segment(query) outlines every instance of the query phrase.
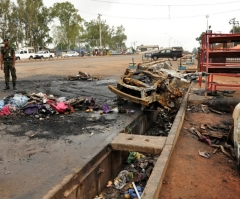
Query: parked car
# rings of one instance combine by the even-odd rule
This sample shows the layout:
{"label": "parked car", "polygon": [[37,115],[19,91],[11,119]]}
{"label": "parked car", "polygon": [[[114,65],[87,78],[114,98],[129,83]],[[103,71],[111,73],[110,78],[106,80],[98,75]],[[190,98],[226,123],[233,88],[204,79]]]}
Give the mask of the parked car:
{"label": "parked car", "polygon": [[23,48],[16,51],[15,54],[16,60],[27,59],[33,59],[35,56],[34,48],[30,47],[25,47],[27,48]]}
{"label": "parked car", "polygon": [[47,50],[43,51],[38,51],[35,55],[34,59],[39,59],[54,58],[55,57],[54,53],[51,53]]}
{"label": "parked car", "polygon": [[122,55],[122,52],[114,51],[110,51],[111,55]]}
{"label": "parked car", "polygon": [[69,51],[62,56],[64,57],[75,57],[79,56],[79,53],[75,51]]}
{"label": "parked car", "polygon": [[161,51],[154,53],[151,54],[151,58],[155,61],[160,58],[172,58],[175,62],[179,57],[180,59],[183,55],[183,51],[182,47],[173,47],[169,48],[164,48],[159,50]]}

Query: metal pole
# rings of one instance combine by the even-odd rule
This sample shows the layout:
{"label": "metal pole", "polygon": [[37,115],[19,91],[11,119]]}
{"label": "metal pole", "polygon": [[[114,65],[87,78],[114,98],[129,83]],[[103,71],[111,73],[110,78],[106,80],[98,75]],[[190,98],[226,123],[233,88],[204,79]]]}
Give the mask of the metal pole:
{"label": "metal pole", "polygon": [[209,27],[208,26],[208,21],[209,15],[206,15],[207,21],[207,31]]}
{"label": "metal pole", "polygon": [[101,39],[102,41],[101,34],[101,18],[99,18],[103,15],[99,14],[98,13],[99,22],[99,26],[100,40],[100,48],[102,48],[102,42]]}

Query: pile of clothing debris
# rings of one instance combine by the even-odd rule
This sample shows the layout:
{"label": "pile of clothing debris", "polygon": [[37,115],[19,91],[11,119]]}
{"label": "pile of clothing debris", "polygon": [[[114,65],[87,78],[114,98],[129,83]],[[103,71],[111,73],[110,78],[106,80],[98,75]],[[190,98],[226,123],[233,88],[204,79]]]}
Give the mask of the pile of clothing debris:
{"label": "pile of clothing debris", "polygon": [[144,189],[154,167],[158,157],[157,155],[144,154],[137,152],[129,152],[129,155],[126,161],[126,164],[123,169],[118,175],[118,176],[113,179],[108,181],[105,189],[100,195],[95,197],[95,199],[99,199],[118,198],[127,198],[132,199],[136,198],[141,197],[142,193],[143,193]]}
{"label": "pile of clothing debris", "polygon": [[128,112],[134,113],[134,111],[129,111],[122,108],[115,107],[114,109],[109,107],[107,104],[103,104],[100,106],[96,104],[95,99],[88,97],[80,97],[69,99],[64,98],[66,97],[61,97],[57,98],[52,95],[48,95],[40,92],[41,93],[34,93],[23,95],[18,93],[6,97],[2,100],[0,100],[0,116],[3,116],[13,114],[24,113],[27,115],[32,115],[38,119],[42,119],[50,115],[57,114],[69,114],[74,112],[74,109],[86,110],[86,112],[100,111],[100,114],[107,113],[115,112],[124,113],[130,113]]}

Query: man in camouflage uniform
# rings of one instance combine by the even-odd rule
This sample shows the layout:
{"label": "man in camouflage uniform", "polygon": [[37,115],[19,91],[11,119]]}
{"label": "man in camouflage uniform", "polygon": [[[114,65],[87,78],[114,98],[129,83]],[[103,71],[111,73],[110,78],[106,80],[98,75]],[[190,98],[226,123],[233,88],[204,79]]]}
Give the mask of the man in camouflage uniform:
{"label": "man in camouflage uniform", "polygon": [[5,86],[4,90],[6,90],[10,89],[9,85],[10,77],[10,71],[11,73],[13,86],[13,90],[16,90],[16,82],[17,78],[16,74],[15,63],[16,59],[15,58],[15,51],[11,46],[10,48],[8,39],[4,39],[4,47],[2,47],[1,52],[1,61],[0,59],[1,66],[1,70],[3,70],[3,62],[4,64],[5,82],[6,85]]}

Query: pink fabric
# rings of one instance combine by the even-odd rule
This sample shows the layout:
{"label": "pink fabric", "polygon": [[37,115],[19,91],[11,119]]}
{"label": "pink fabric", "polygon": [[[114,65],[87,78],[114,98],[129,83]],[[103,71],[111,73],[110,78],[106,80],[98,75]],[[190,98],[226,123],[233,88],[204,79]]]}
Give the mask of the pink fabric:
{"label": "pink fabric", "polygon": [[55,108],[56,111],[60,113],[64,113],[68,107],[68,104],[65,102],[59,102],[55,104],[50,104],[51,106]]}
{"label": "pink fabric", "polygon": [[206,137],[203,135],[202,134],[201,138],[199,138],[200,141],[205,142],[209,144],[211,147],[211,140]]}
{"label": "pink fabric", "polygon": [[6,115],[10,115],[11,113],[9,109],[9,106],[7,105],[3,107],[0,113],[0,116]]}

